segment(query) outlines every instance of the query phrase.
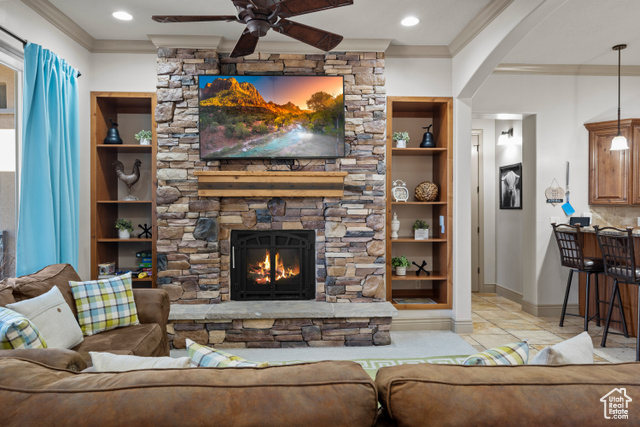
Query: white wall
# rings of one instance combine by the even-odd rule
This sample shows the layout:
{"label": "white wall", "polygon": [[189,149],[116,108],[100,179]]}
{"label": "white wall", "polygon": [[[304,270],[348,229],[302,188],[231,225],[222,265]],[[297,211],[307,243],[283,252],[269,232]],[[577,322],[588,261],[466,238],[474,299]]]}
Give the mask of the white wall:
{"label": "white wall", "polygon": [[[549,222],[550,217],[566,218],[560,206],[547,204],[543,192],[555,177],[562,187],[565,187],[565,161],[571,161],[571,203],[578,213],[589,210],[588,199],[588,134],[583,123],[616,119],[617,100],[616,77],[519,75],[500,75],[494,74],[484,84],[473,99],[474,114],[489,113],[536,114],[536,151],[535,206],[524,205],[524,209],[535,209],[535,239],[531,243],[535,257],[535,280],[532,285],[539,305],[561,305],[568,271],[560,266],[559,257]],[[640,77],[622,77],[622,118],[640,117],[640,106],[637,102],[640,96]],[[576,294],[571,298],[576,301]]]}
{"label": "white wall", "polygon": [[157,54],[93,54],[91,57],[92,76],[91,83],[91,91],[145,92],[155,92],[157,83],[156,66]]}
{"label": "white wall", "polygon": [[386,58],[385,63],[386,91],[388,96],[418,96],[441,97],[452,97],[451,63],[451,59],[415,58]]}
{"label": "white wall", "polygon": [[[91,79],[91,54],[61,32],[35,12],[18,0],[3,1],[0,10],[0,24],[21,37],[52,51],[65,60],[73,67],[81,72],[82,76],[78,79],[80,120],[79,120],[81,144],[80,149],[80,193],[80,239],[78,272],[83,279],[88,279],[90,274],[89,268],[90,256],[90,204],[89,196],[90,142],[90,122],[89,91]],[[22,44],[2,33],[0,39],[22,51]]]}

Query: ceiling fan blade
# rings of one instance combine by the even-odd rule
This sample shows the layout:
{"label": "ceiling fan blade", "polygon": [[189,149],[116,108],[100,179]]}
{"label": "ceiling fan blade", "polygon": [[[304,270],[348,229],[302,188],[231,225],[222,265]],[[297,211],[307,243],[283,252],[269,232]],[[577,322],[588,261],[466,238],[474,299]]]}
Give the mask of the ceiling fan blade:
{"label": "ceiling fan blade", "polygon": [[328,52],[336,47],[344,38],[340,35],[332,33],[316,28],[284,19],[281,19],[276,26],[273,27],[276,31],[317,48]]}
{"label": "ceiling fan blade", "polygon": [[249,30],[245,28],[241,36],[237,42],[230,56],[234,58],[244,56],[250,55],[254,52],[258,42],[259,38],[252,35]]}
{"label": "ceiling fan blade", "polygon": [[283,0],[280,2],[275,4],[270,8],[274,11],[279,3],[281,10],[278,16],[287,17],[297,16],[303,14],[325,10],[353,4],[353,0]]}
{"label": "ceiling fan blade", "polygon": [[163,16],[153,15],[152,20],[162,23],[189,22],[201,22],[224,21],[229,22],[236,21],[237,17],[233,15],[209,15],[211,16],[203,15],[183,15],[167,16]]}

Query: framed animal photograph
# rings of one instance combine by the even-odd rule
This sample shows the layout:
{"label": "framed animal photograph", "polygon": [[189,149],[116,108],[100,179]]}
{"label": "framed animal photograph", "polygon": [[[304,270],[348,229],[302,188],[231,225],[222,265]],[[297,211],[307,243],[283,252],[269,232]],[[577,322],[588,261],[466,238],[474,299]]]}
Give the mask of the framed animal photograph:
{"label": "framed animal photograph", "polygon": [[500,202],[499,209],[522,209],[522,163],[519,163],[511,165],[499,167],[499,176]]}

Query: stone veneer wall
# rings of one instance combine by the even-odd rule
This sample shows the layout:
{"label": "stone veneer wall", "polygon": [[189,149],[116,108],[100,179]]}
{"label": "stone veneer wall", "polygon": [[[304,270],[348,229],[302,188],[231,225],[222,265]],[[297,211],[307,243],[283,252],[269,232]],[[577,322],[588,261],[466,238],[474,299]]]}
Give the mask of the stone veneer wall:
{"label": "stone veneer wall", "polygon": [[[317,237],[317,264],[316,299],[331,302],[371,302],[385,300],[384,280],[385,164],[386,101],[383,53],[335,53],[316,55],[257,54],[235,59],[211,50],[160,48],[158,52],[157,108],[155,113],[158,139],[157,171],[158,185],[157,198],[159,271],[157,285],[167,290],[173,302],[186,304],[199,303],[215,303],[229,299],[229,238],[231,229],[251,229],[262,230],[315,229]],[[198,75],[235,75],[344,75],[345,84],[347,157],[339,159],[301,160],[305,171],[347,171],[344,198],[200,198],[197,194],[197,181],[193,172],[207,170],[267,170],[262,160],[201,161],[199,157],[198,116]]]}

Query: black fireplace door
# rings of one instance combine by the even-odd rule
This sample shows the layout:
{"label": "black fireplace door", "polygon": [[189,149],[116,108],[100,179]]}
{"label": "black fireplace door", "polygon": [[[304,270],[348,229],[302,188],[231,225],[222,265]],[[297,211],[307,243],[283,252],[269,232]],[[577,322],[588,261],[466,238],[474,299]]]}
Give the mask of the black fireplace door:
{"label": "black fireplace door", "polygon": [[263,231],[231,230],[231,300],[306,300],[315,298],[315,232],[311,230],[281,231]]}

